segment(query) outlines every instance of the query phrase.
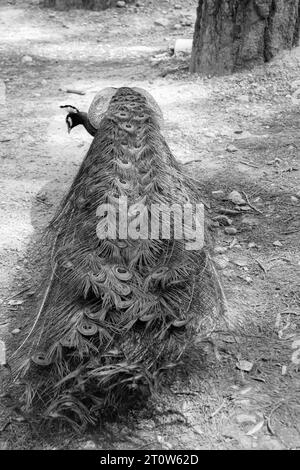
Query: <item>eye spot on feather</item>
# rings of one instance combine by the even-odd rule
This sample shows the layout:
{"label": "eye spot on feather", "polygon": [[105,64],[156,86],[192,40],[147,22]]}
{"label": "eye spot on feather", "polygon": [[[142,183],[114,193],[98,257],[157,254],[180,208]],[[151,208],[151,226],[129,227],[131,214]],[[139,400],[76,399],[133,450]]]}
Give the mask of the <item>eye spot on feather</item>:
{"label": "eye spot on feather", "polygon": [[82,322],[82,324],[77,327],[78,330],[82,335],[87,336],[92,336],[96,334],[98,330],[98,328],[96,324],[86,322]]}
{"label": "eye spot on feather", "polygon": [[131,162],[125,159],[119,160],[119,158],[116,162],[119,168],[124,169],[129,169],[133,167],[131,166],[133,166]]}
{"label": "eye spot on feather", "polygon": [[37,365],[44,366],[48,366],[51,364],[51,360],[48,358],[44,352],[38,352],[31,357],[32,362],[33,362]]}
{"label": "eye spot on feather", "polygon": [[132,278],[132,274],[125,268],[121,266],[118,266],[114,268],[114,271],[115,277],[121,281],[127,281],[131,279]]}

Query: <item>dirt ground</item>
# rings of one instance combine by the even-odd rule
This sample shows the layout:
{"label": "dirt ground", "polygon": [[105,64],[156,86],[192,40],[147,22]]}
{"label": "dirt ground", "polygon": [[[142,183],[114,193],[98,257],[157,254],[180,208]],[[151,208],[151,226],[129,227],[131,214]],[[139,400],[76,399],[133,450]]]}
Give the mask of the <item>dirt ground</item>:
{"label": "dirt ground", "polygon": [[[37,430],[26,419],[6,394],[3,379],[0,412],[0,449],[300,449],[300,301],[299,204],[300,106],[292,100],[292,94],[300,85],[300,48],[282,54],[269,64],[221,78],[190,76],[187,71],[188,59],[177,59],[160,54],[172,47],[176,38],[192,38],[197,1],[141,1],[139,7],[94,12],[78,10],[62,12],[39,8],[37,1],[1,1],[0,12],[1,43],[0,50],[1,78],[6,87],[6,107],[2,102],[0,126],[0,338],[13,348],[18,344],[18,332],[35,312],[38,300],[40,278],[46,261],[40,236],[62,196],[70,184],[91,142],[91,138],[83,129],[75,128],[69,136],[59,104],[72,104],[82,110],[86,109],[96,91],[106,86],[137,85],[148,89],[159,102],[166,119],[165,136],[177,159],[186,164],[186,170],[198,181],[212,217],[217,217],[224,208],[238,212],[229,216],[237,234],[226,234],[221,220],[215,227],[216,259],[223,281],[233,321],[242,323],[242,333],[218,335],[219,361],[208,349],[197,381],[186,384],[173,383],[171,396],[154,399],[144,410],[80,435],[63,428],[58,432],[51,429]],[[239,191],[248,204],[240,209],[226,198],[233,189]],[[68,89],[84,91],[84,95],[66,93]],[[169,21],[163,26],[154,23],[162,19]],[[178,26],[183,18],[189,26]]]}

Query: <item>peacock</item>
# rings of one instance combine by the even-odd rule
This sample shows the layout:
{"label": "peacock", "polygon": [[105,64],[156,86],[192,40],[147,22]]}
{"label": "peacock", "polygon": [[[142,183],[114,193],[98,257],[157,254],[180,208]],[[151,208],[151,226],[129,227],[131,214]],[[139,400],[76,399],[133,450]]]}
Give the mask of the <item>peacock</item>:
{"label": "peacock", "polygon": [[[77,108],[66,105],[68,131],[82,123],[94,138],[75,178],[48,227],[51,238],[50,272],[45,273],[45,292],[37,313],[14,357],[14,374],[25,383],[25,408],[37,407],[46,419],[62,418],[82,425],[97,423],[102,413],[139,400],[145,400],[163,386],[170,372],[188,362],[224,317],[223,291],[210,256],[210,243],[206,233],[201,248],[187,249],[190,232],[175,237],[175,216],[169,216],[170,232],[165,238],[160,230],[155,238],[144,234],[152,223],[159,225],[167,208],[175,204],[177,208],[188,204],[194,206],[202,201],[196,183],[183,170],[172,154],[163,135],[163,115],[158,105],[151,95],[143,89],[126,87],[114,88],[110,87],[100,91],[93,100],[88,113],[79,112]],[[126,220],[134,228],[124,236],[120,222],[123,216],[120,200],[127,202]],[[153,206],[163,208],[160,213],[151,210]]]}

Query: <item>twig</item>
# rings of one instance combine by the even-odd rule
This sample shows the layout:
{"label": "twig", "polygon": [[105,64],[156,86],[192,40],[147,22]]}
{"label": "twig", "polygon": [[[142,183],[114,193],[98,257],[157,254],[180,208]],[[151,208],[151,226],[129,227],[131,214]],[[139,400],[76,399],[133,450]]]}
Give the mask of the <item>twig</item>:
{"label": "twig", "polygon": [[10,425],[12,425],[12,421],[10,417],[2,427],[1,426],[0,433],[4,432],[6,428]]}
{"label": "twig", "polygon": [[281,232],[282,235],[287,235],[299,232],[300,230],[300,229],[296,229],[294,230],[287,231],[285,232]]}
{"label": "twig", "polygon": [[146,448],[146,447],[151,445],[152,446],[153,444],[157,444],[159,442],[157,441],[149,441],[151,442],[147,442],[147,443],[142,445],[138,447],[137,446],[137,450],[140,450]]}
{"label": "twig", "polygon": [[185,395],[190,396],[188,395],[195,396],[199,396],[199,392],[190,391],[188,392],[179,392],[175,391],[177,392],[172,392],[176,395]]}
{"label": "twig", "polygon": [[248,166],[255,168],[259,168],[259,167],[251,163],[243,161],[238,162]]}
{"label": "twig", "polygon": [[28,286],[30,287],[27,287],[18,292],[11,296],[9,297],[12,299],[26,292],[32,288],[32,286]]}
{"label": "twig", "polygon": [[266,273],[267,273],[267,271],[263,264],[257,259],[255,257],[255,260],[261,269]]}
{"label": "twig", "polygon": [[85,95],[85,92],[79,90],[71,89],[67,89],[66,92],[67,93],[82,95]]}
{"label": "twig", "polygon": [[237,243],[237,239],[235,237],[230,244],[229,248],[231,248],[229,249],[233,248],[233,246]]}
{"label": "twig", "polygon": [[188,165],[196,162],[200,162],[203,160],[196,159],[183,163],[181,164],[183,165]]}
{"label": "twig", "polygon": [[268,416],[265,416],[267,427],[269,431],[272,435],[275,435],[275,433],[271,425],[271,418],[274,412],[284,404],[287,400],[285,399],[281,400],[272,408],[272,409]]}
{"label": "twig", "polygon": [[184,66],[171,69],[164,70],[160,75],[162,77],[164,77],[169,74],[175,73],[180,71],[189,70],[189,66],[188,65],[184,65]]}
{"label": "twig", "polygon": [[228,209],[224,208],[220,208],[218,211],[218,213],[224,214],[227,215],[235,216],[237,215],[241,215],[241,212],[236,210]]}
{"label": "twig", "polygon": [[279,313],[282,315],[286,314],[290,314],[295,315],[297,316],[300,315],[300,312],[292,311],[284,311]]}
{"label": "twig", "polygon": [[251,208],[257,212],[263,215],[263,212],[258,209],[249,202],[249,199],[246,193],[244,192],[242,192],[246,200],[246,201],[250,208]]}
{"label": "twig", "polygon": [[212,418],[219,413],[226,404],[224,400],[223,400],[222,404],[209,416],[210,420]]}
{"label": "twig", "polygon": [[0,142],[2,143],[9,142],[13,139],[1,139]]}

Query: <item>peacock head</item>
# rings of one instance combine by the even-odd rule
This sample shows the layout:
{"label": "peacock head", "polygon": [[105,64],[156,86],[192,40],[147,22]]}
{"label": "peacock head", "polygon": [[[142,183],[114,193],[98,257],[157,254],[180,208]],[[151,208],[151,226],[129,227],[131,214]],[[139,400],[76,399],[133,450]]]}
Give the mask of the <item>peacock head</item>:
{"label": "peacock head", "polygon": [[160,127],[163,127],[163,116],[160,108],[152,96],[146,90],[135,87],[131,89],[124,87],[118,89],[113,87],[108,87],[103,89],[95,95],[89,108],[88,112],[81,112],[73,106],[69,105],[65,105],[59,106],[67,111],[66,121],[69,133],[75,127],[82,124],[93,137],[99,128],[102,120],[107,113],[110,104],[112,99],[117,99],[119,94],[132,94],[132,93],[144,96],[146,99],[148,105],[156,114]]}
{"label": "peacock head", "polygon": [[78,109],[71,105],[63,105],[59,108],[64,108],[67,112],[66,120],[68,132],[69,134],[71,130],[72,129],[78,125],[83,124],[84,124],[82,114]]}

